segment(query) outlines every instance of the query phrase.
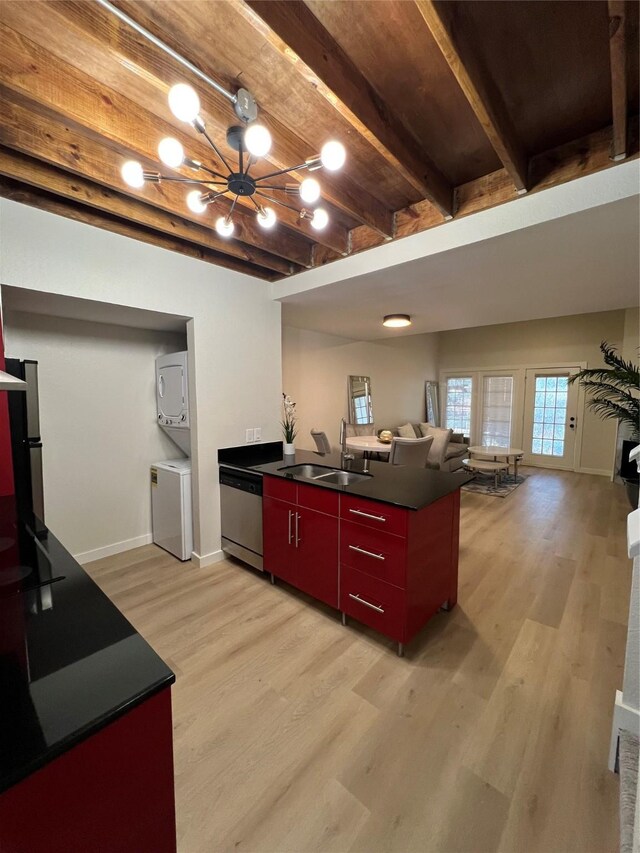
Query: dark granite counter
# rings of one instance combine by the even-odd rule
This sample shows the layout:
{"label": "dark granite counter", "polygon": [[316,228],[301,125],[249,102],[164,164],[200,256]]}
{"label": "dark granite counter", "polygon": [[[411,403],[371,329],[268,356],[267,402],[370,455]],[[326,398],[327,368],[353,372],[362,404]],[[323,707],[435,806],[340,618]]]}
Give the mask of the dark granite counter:
{"label": "dark granite counter", "polygon": [[[342,465],[340,454],[324,454],[308,451],[297,451],[293,457],[283,457],[281,443],[271,443],[263,446],[228,448],[219,451],[219,462],[269,475],[296,480],[300,482],[414,510],[418,510],[453,492],[473,478],[465,472],[448,473],[435,470],[391,465],[387,462],[368,461],[361,458],[346,461]],[[367,480],[345,486],[305,479],[292,474],[287,468],[306,463],[370,474]]]}
{"label": "dark granite counter", "polygon": [[46,527],[32,516],[18,520],[13,498],[0,497],[0,791],[5,790],[173,682],[173,673]]}

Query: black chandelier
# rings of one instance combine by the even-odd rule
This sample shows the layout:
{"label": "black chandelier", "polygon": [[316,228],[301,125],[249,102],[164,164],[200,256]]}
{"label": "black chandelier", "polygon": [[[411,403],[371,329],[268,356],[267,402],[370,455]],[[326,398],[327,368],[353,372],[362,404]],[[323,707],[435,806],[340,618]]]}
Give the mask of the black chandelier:
{"label": "black chandelier", "polygon": [[298,185],[273,183],[274,179],[296,171],[307,170],[312,172],[322,168],[332,171],[340,170],[346,159],[345,147],[339,142],[332,140],[323,145],[320,154],[306,159],[303,163],[256,177],[249,174],[256,161],[268,154],[272,143],[270,131],[257,121],[257,105],[251,94],[242,88],[231,97],[235,112],[243,124],[230,126],[227,131],[226,140],[231,149],[237,152],[237,167],[229,161],[209,135],[200,112],[200,100],[195,90],[187,84],[179,83],[170,88],[168,99],[170,108],[175,117],[192,125],[207,141],[226,170],[224,174],[186,156],[181,142],[173,137],[163,138],[158,146],[158,156],[165,166],[175,169],[186,166],[201,176],[189,178],[145,170],[138,161],[128,161],[123,164],[121,174],[126,183],[133,188],[141,188],[145,182],[156,183],[168,181],[200,185],[208,189],[205,193],[195,188],[186,195],[186,204],[193,213],[201,214],[220,197],[234,197],[230,209],[216,220],[215,229],[221,237],[231,237],[234,231],[233,214],[239,198],[249,198],[255,207],[258,225],[267,230],[277,223],[277,213],[267,203],[284,207],[295,212],[302,219],[309,220],[311,226],[320,232],[329,222],[328,212],[322,207],[309,208],[304,206],[300,209],[274,196],[273,193],[281,193],[289,199],[297,194],[304,205],[313,206],[321,197],[321,187],[315,178],[307,177]]}

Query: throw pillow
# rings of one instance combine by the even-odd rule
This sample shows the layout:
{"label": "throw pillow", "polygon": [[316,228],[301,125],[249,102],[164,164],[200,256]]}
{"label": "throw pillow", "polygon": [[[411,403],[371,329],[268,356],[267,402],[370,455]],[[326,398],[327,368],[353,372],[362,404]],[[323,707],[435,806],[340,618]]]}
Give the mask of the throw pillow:
{"label": "throw pillow", "polygon": [[464,434],[462,433],[453,432],[451,436],[451,442],[453,443],[464,444]]}
{"label": "throw pillow", "polygon": [[417,438],[412,424],[408,423],[397,428],[398,436],[404,438]]}
{"label": "throw pillow", "polygon": [[429,450],[428,462],[439,465],[444,462],[448,445],[451,439],[452,429],[448,429],[435,427],[428,423],[421,423],[420,426],[421,431],[424,436],[432,435],[434,439]]}

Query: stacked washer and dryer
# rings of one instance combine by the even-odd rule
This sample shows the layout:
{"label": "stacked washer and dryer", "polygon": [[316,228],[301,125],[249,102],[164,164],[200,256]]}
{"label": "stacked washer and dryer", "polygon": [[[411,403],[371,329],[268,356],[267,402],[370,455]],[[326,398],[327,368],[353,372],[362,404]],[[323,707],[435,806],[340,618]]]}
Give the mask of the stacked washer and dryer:
{"label": "stacked washer and dryer", "polygon": [[151,468],[152,525],[154,542],[183,561],[189,560],[193,549],[193,526],[191,484],[190,427],[187,351],[158,356],[155,366],[156,374],[157,423],[187,457],[153,463]]}

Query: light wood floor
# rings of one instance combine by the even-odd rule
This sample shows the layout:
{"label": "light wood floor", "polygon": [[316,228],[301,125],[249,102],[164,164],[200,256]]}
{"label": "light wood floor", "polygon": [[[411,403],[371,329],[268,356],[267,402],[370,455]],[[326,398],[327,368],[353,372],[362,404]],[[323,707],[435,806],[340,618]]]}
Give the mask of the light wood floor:
{"label": "light wood floor", "polygon": [[610,852],[618,848],[618,778],[606,769],[614,691],[621,686],[631,567],[625,556],[625,497],[621,488],[600,477],[530,469],[530,478],[507,499],[463,493],[459,606],[450,614],[438,614],[399,660],[386,640],[353,624],[343,629],[336,613],[231,561],[196,570],[151,545],[88,565],[91,574],[178,675],[173,698],[179,853],[342,851],[412,853],[460,851],[518,853]]}

